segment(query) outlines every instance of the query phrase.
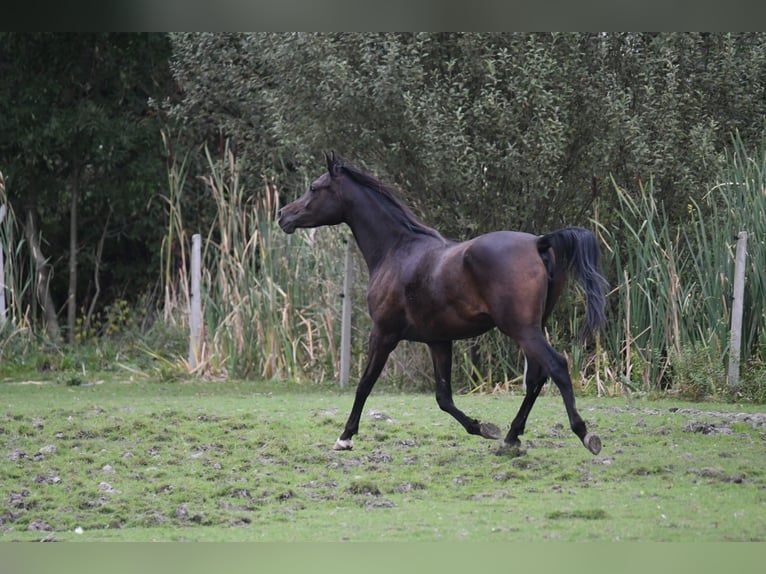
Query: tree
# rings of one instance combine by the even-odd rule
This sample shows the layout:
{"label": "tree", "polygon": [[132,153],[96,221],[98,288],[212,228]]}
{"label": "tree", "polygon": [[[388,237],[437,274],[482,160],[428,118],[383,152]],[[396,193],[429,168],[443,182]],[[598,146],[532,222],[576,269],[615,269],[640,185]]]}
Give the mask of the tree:
{"label": "tree", "polygon": [[[144,251],[159,239],[157,226],[145,218],[147,202],[164,178],[159,132],[162,121],[149,105],[148,98],[164,99],[170,93],[169,44],[166,36],[157,34],[87,34],[3,33],[0,37],[0,68],[3,78],[0,90],[0,161],[9,181],[11,199],[25,214],[25,234],[40,269],[38,297],[43,304],[49,336],[56,338],[58,309],[54,301],[67,294],[67,338],[73,342],[78,302],[94,291],[92,285],[84,288],[79,280],[81,266],[92,272],[97,265],[94,258],[101,235],[108,235],[110,247],[104,250],[105,263],[101,268],[109,268],[112,298],[126,290],[142,290],[139,280],[147,277],[132,261],[130,270],[119,276],[119,265],[124,265],[136,251]],[[56,269],[67,265],[68,274],[56,274]],[[69,225],[60,225],[68,217]]]}

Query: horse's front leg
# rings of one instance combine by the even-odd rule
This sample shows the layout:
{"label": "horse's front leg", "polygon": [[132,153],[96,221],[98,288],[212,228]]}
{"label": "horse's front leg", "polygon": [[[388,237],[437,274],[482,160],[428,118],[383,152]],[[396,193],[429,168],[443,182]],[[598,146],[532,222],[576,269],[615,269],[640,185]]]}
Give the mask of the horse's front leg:
{"label": "horse's front leg", "polygon": [[485,438],[494,439],[502,438],[501,431],[496,425],[469,417],[454,405],[451,386],[452,352],[452,341],[429,343],[429,348],[431,353],[434,369],[436,385],[436,399],[440,408],[455,418],[466,430],[470,434],[479,435]]}
{"label": "horse's front leg", "polygon": [[377,328],[373,327],[369,337],[367,362],[363,373],[356,390],[355,399],[348,419],[343,432],[337,440],[334,446],[334,450],[351,450],[353,446],[352,438],[358,431],[361,416],[364,405],[390,354],[398,344],[398,338],[381,334]]}

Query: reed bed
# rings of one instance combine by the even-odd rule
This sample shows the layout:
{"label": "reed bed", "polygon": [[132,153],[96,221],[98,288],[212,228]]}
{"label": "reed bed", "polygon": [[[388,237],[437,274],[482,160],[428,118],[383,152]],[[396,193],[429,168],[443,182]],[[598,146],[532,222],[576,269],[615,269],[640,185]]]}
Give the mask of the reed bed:
{"label": "reed bed", "polygon": [[[252,195],[241,185],[239,164],[227,144],[220,157],[214,157],[206,150],[208,173],[199,178],[208,192],[215,214],[214,222],[203,235],[202,275],[203,342],[197,370],[210,376],[226,376],[322,380],[336,376],[339,332],[336,322],[340,309],[339,286],[342,279],[342,237],[332,230],[286,236],[276,225],[279,199],[275,186],[268,182]],[[174,278],[171,272],[166,283],[166,314],[185,327],[189,300],[187,263],[190,235],[177,215],[172,215],[167,239],[167,258],[176,257],[179,274]],[[183,192],[177,188],[170,193],[169,204],[178,204]],[[168,180],[181,188],[186,179],[181,172]]]}
{"label": "reed bed", "polygon": [[614,184],[619,204],[617,222],[610,227],[599,226],[606,250],[605,265],[616,279],[616,286],[610,297],[610,322],[602,339],[611,369],[611,379],[630,389],[647,391],[673,389],[696,397],[729,394],[733,389],[727,389],[725,377],[730,333],[734,255],[737,233],[745,230],[749,234],[742,340],[742,361],[746,370],[761,372],[766,361],[766,306],[764,284],[766,222],[766,157],[763,150],[746,150],[739,137],[735,137],[726,172],[721,181],[705,195],[702,202],[689,201],[687,221],[675,227],[669,223],[662,206],[656,203],[651,181],[634,196]]}

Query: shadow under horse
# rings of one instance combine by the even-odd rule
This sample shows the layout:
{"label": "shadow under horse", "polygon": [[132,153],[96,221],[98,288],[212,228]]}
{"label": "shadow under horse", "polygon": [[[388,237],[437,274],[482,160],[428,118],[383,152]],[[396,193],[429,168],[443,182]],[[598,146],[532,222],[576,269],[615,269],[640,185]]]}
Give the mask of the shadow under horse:
{"label": "shadow under horse", "polygon": [[[518,446],[529,414],[548,376],[559,388],[572,430],[591,453],[598,454],[602,448],[599,436],[589,432],[575,405],[575,399],[566,358],[551,347],[544,334],[544,326],[572,271],[580,280],[586,295],[586,313],[582,336],[589,337],[604,323],[606,281],[599,271],[600,250],[595,235],[587,230],[571,226],[542,236],[512,231],[495,231],[464,242],[452,242],[418,220],[396,196],[393,189],[378,179],[338,159],[334,154],[326,157],[327,169],[301,197],[279,210],[279,226],[288,234],[298,229],[347,223],[369,268],[367,299],[372,322],[366,363],[345,428],[333,448],[346,451],[353,447],[352,437],[357,434],[363,407],[391,352],[402,339],[428,344],[433,362],[437,403],[471,434],[504,441],[506,446]],[[504,439],[498,426],[468,416],[454,405],[451,384],[453,340],[474,337],[496,327],[517,342],[525,357],[525,398]]]}

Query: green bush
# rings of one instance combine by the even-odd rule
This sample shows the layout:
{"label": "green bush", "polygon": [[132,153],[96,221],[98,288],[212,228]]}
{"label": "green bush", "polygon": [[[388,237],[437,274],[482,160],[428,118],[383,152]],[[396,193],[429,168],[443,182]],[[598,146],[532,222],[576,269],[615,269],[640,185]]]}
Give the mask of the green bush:
{"label": "green bush", "polygon": [[717,356],[712,355],[707,348],[696,348],[688,344],[683,346],[680,352],[674,352],[670,359],[670,364],[673,388],[677,390],[680,396],[686,399],[698,401],[719,396],[726,393],[726,370]]}
{"label": "green bush", "polygon": [[741,376],[738,388],[734,389],[730,398],[737,401],[743,401],[763,404],[766,403],[766,363],[759,361],[754,361],[746,365]]}

